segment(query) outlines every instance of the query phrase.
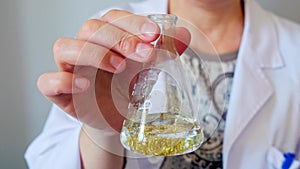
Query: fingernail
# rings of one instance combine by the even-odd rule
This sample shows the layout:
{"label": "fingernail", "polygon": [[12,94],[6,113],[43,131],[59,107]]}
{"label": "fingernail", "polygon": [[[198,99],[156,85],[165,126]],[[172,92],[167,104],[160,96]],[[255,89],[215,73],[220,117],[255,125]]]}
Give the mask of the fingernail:
{"label": "fingernail", "polygon": [[147,22],[143,24],[141,28],[141,32],[143,36],[153,37],[155,35],[157,27],[156,26],[154,23]]}
{"label": "fingernail", "polygon": [[142,43],[138,43],[140,44],[137,44],[136,48],[136,52],[139,56],[143,58],[147,58],[149,57],[152,50],[152,49],[149,45]]}
{"label": "fingernail", "polygon": [[83,78],[76,78],[74,84],[75,82],[75,87],[81,90],[85,90],[89,85],[89,81],[87,79]]}

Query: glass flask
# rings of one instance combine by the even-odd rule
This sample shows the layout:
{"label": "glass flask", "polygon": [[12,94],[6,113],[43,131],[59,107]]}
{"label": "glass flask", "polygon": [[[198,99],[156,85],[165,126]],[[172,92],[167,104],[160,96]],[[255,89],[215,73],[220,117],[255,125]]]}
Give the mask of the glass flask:
{"label": "glass flask", "polygon": [[161,31],[158,39],[153,43],[155,56],[153,60],[149,63],[145,63],[142,70],[138,74],[133,89],[128,107],[128,113],[127,117],[124,121],[120,137],[121,142],[126,149],[142,154],[146,155],[163,156],[167,156],[183,154],[191,152],[197,149],[204,141],[204,137],[202,129],[196,119],[195,108],[192,104],[191,98],[186,90],[188,81],[185,78],[182,65],[175,47],[174,38],[174,29],[176,25],[177,17],[169,14],[155,14],[148,16],[159,25]]}

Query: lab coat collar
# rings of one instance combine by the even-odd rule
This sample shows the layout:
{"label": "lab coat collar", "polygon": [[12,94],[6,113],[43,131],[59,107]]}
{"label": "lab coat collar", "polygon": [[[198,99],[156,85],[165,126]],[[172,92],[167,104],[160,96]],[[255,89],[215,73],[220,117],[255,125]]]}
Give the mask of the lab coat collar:
{"label": "lab coat collar", "polygon": [[[284,64],[278,49],[279,49],[279,45],[278,36],[275,28],[275,24],[272,15],[268,12],[264,10],[259,6],[255,0],[245,0],[245,25],[243,37],[244,41],[248,41],[248,43],[244,42],[244,45],[248,46],[241,46],[241,48],[245,47],[246,48],[252,48],[253,52],[258,54],[251,57],[255,57],[257,63],[263,68],[275,68],[283,66]],[[249,57],[244,59],[250,59]]]}
{"label": "lab coat collar", "polygon": [[282,67],[284,66],[284,64],[279,51],[279,44],[276,30],[272,15],[264,10],[253,0],[245,0],[245,22],[243,35],[238,57],[233,83],[231,97],[227,114],[225,131],[224,135],[223,152],[224,168],[227,168],[229,163],[234,161],[235,156],[239,154],[231,154],[230,151],[234,149],[234,144],[250,122],[261,109],[265,103],[269,100],[273,93],[273,89],[271,84],[263,72],[267,69],[269,70]]}

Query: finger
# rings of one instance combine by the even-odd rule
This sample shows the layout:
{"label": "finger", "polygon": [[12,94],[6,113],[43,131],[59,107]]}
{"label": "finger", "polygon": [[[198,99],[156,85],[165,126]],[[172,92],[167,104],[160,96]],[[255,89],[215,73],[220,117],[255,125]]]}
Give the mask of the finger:
{"label": "finger", "polygon": [[77,118],[77,116],[73,103],[73,94],[85,92],[91,83],[86,79],[82,77],[76,76],[70,73],[64,72],[52,72],[54,73],[49,73],[41,75],[38,80],[37,85],[42,94],[43,94],[51,101],[73,117]]}
{"label": "finger", "polygon": [[90,84],[89,80],[83,77],[77,76],[71,73],[65,72],[54,72],[52,73],[47,73],[40,76],[37,83],[38,88],[46,97],[50,97],[57,96],[65,94],[73,94],[80,93],[86,90],[90,85]]}
{"label": "finger", "polygon": [[136,35],[144,41],[150,42],[156,39],[158,34],[159,34],[159,29],[158,25],[149,18],[144,16],[136,15],[127,11],[121,10],[111,10],[101,17],[100,20],[102,20],[106,22],[111,23],[124,30],[131,33]]}
{"label": "finger", "polygon": [[[88,20],[82,27],[77,34],[77,38],[82,40],[87,41],[94,43],[121,54],[122,55],[136,61],[145,62],[149,60],[149,57],[152,50],[153,46],[138,37],[139,32],[129,32],[124,30],[109,23],[99,20]],[[154,38],[150,39],[154,41]]]}
{"label": "finger", "polygon": [[125,69],[125,65],[126,66],[124,57],[114,52],[113,52],[106,48],[89,42],[68,38],[63,38],[58,40],[55,44],[53,49],[54,53],[54,57],[57,64],[60,69],[66,71],[73,71],[74,66],[91,66],[97,68],[114,73],[118,73]]}
{"label": "finger", "polygon": [[[147,17],[132,14],[132,13],[126,11],[120,10],[112,10],[104,15],[101,19],[101,20],[112,23],[117,26],[125,30],[134,34],[139,35],[140,38],[146,41],[147,40],[153,41],[158,37],[154,35],[160,35],[159,34],[160,31],[158,25],[153,22],[152,20]],[[183,53],[188,46],[191,40],[191,35],[189,31],[185,28],[181,27],[177,27],[179,28],[176,28],[175,39],[176,48],[180,54]]]}

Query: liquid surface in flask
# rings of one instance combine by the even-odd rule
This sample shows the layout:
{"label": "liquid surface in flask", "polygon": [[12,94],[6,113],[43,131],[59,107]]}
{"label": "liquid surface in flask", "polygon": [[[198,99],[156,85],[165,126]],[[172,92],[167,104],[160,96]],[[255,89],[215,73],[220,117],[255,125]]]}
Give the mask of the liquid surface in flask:
{"label": "liquid surface in flask", "polygon": [[[147,119],[143,122],[136,122],[132,120],[127,120],[124,122],[123,129],[121,135],[121,141],[125,148],[146,155],[165,156],[182,154],[191,152],[195,150],[202,144],[204,140],[203,133],[200,127],[193,120],[180,115],[180,113],[172,114],[174,113],[159,113],[155,114],[147,115]],[[142,114],[147,112],[139,112]]]}

